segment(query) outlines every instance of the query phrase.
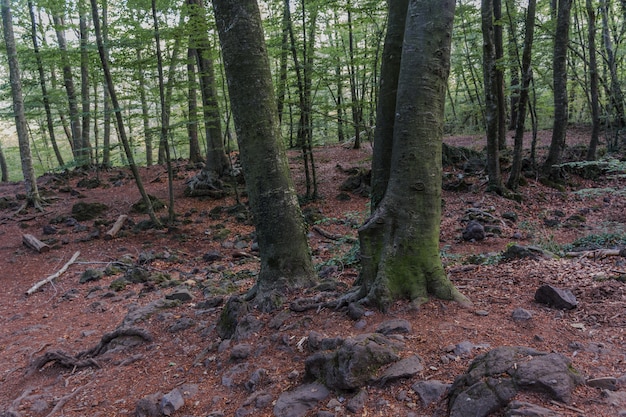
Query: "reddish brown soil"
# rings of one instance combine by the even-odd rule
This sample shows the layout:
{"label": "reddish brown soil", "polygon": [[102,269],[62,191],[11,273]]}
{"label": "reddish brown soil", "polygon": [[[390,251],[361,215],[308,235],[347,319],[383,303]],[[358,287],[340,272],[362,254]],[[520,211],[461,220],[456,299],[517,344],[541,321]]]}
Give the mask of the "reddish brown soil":
{"label": "reddish brown soil", "polygon": [[[242,386],[256,368],[265,368],[269,372],[262,388],[276,399],[284,391],[301,384],[306,354],[297,345],[312,329],[329,337],[344,337],[374,330],[378,324],[391,318],[405,318],[412,324],[413,333],[405,337],[403,355],[420,354],[426,367],[420,376],[381,387],[368,387],[368,400],[361,415],[400,416],[433,414],[434,408],[423,408],[410,385],[421,379],[436,379],[451,383],[481,350],[470,356],[442,362],[447,347],[465,341],[493,346],[522,345],[565,354],[585,377],[619,376],[625,375],[626,284],[611,278],[626,274],[624,257],[572,258],[539,261],[523,260],[497,264],[492,254],[504,250],[511,241],[555,247],[585,235],[612,232],[624,233],[626,226],[626,198],[609,192],[590,197],[576,195],[573,191],[589,187],[623,190],[626,180],[603,178],[594,183],[573,177],[565,192],[546,187],[533,180],[521,190],[522,203],[485,193],[481,178],[472,177],[470,191],[445,192],[441,234],[445,265],[454,283],[475,303],[466,309],[447,301],[432,300],[415,310],[406,302],[397,302],[386,315],[372,309],[361,331],[343,311],[324,310],[290,314],[278,331],[265,326],[250,342],[255,348],[246,372],[235,376],[232,388],[222,384],[222,376],[233,367],[229,349],[204,351],[218,340],[214,327],[222,307],[202,311],[193,307],[205,297],[200,289],[220,277],[233,280],[233,288],[244,291],[252,285],[258,266],[257,257],[240,257],[251,250],[231,248],[230,244],[254,231],[252,227],[222,214],[219,220],[206,215],[215,206],[233,207],[234,199],[212,200],[183,197],[184,181],[195,174],[181,164],[175,180],[176,211],[181,221],[172,229],[126,232],[114,240],[88,239],[95,226],[93,221],[82,222],[89,230],[77,232],[61,223],[50,252],[39,254],[21,244],[24,232],[45,239],[42,230],[56,216],[70,216],[72,206],[79,201],[106,203],[110,208],[103,217],[111,224],[119,214],[128,214],[135,223],[147,217],[129,212],[140,196],[126,171],[117,187],[108,180],[119,175],[118,169],[100,175],[103,185],[95,189],[77,189],[76,182],[86,176],[73,176],[65,184],[50,174],[39,181],[49,200],[44,213],[13,214],[11,208],[0,212],[0,363],[0,412],[12,409],[24,416],[133,416],[137,400],[149,394],[168,391],[184,383],[197,384],[200,390],[175,416],[203,416],[219,410],[232,417],[251,394]],[[103,334],[115,329],[130,309],[166,295],[173,289],[134,284],[108,298],[108,285],[120,275],[106,276],[96,283],[78,284],[83,270],[102,267],[129,254],[136,261],[143,252],[169,253],[169,258],[150,262],[150,269],[166,272],[180,281],[193,281],[194,301],[155,315],[137,325],[153,334],[153,342],[98,357],[100,368],[65,369],[52,364],[27,376],[30,363],[51,349],[72,355],[96,346]],[[358,226],[367,215],[367,198],[352,195],[349,201],[336,200],[339,185],[346,177],[336,166],[348,167],[369,164],[371,151],[367,144],[361,151],[332,146],[315,149],[320,199],[306,206],[320,211],[318,226],[329,233],[356,237]],[[534,401],[564,416],[614,416],[626,406],[609,406],[598,389],[582,386],[576,390],[573,402],[567,407],[540,396],[525,396],[519,399]],[[481,209],[500,219],[503,212],[514,211],[520,216],[516,222],[502,221],[502,236],[492,235],[482,242],[470,243],[459,240],[467,208]],[[577,310],[559,311],[533,303],[534,291],[544,282],[571,289],[581,302]],[[352,246],[310,232],[310,243],[317,265],[341,258]],[[150,194],[167,201],[166,174],[161,166],[140,170]],[[24,294],[35,283],[60,269],[77,250],[80,259],[59,277],[30,296]],[[359,272],[352,265],[339,267],[335,277],[350,286]],[[511,320],[511,312],[519,306],[535,312],[532,320],[522,325]],[[168,330],[173,322],[187,316],[195,322],[189,329],[173,333]],[[22,192],[22,184],[1,184],[0,197]],[[213,249],[225,257],[209,266],[202,256]],[[292,169],[302,191],[300,161],[292,155]],[[554,218],[557,209],[564,213],[559,226],[550,228],[543,221]],[[215,240],[218,223],[231,230],[224,240]],[[486,264],[467,263],[470,254],[485,254]],[[586,220],[578,225],[564,219],[583,212]],[[251,415],[272,416],[272,405]],[[272,316],[258,313],[258,319],[267,324]],[[80,193],[62,192],[65,186]],[[445,169],[451,175],[459,174],[459,170]],[[346,410],[328,410],[344,416]],[[349,393],[332,395],[349,399]],[[403,390],[407,399],[396,399]],[[232,278],[234,272],[250,271]],[[472,137],[464,145],[477,143]],[[327,400],[317,408],[326,409]]]}

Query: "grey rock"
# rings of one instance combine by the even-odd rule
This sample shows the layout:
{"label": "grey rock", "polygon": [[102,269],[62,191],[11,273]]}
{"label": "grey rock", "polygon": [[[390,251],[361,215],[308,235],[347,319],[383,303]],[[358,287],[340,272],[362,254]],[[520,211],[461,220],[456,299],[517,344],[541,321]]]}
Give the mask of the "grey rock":
{"label": "grey rock", "polygon": [[380,334],[372,333],[349,338],[335,351],[314,353],[305,360],[305,377],[323,382],[328,388],[343,390],[355,390],[374,380],[376,372],[383,366],[396,361],[400,359],[397,353],[400,345]]}
{"label": "grey rock", "polygon": [[335,417],[335,414],[331,412],[321,410],[323,411],[318,411],[317,416],[318,417]]}
{"label": "grey rock", "polygon": [[617,407],[626,407],[626,391],[615,391],[603,390],[602,395],[604,402],[612,406]]}
{"label": "grey rock", "polygon": [[230,355],[230,359],[233,360],[240,360],[245,359],[250,356],[250,355],[252,351],[252,346],[248,344],[238,344],[233,347]]}
{"label": "grey rock", "polygon": [[457,357],[467,357],[471,355],[474,350],[481,349],[485,349],[490,347],[489,343],[479,344],[474,344],[469,341],[464,341],[455,345],[446,347],[445,349],[447,352],[451,352]]}
{"label": "grey rock", "polygon": [[348,309],[347,313],[348,317],[349,317],[354,320],[358,320],[365,314],[365,310],[360,304],[356,303],[351,303],[348,305]]}
{"label": "grey rock", "polygon": [[378,382],[381,384],[394,381],[403,378],[410,378],[421,372],[424,368],[423,362],[420,356],[416,355],[413,355],[394,363],[383,372],[382,376],[378,378]]}
{"label": "grey rock", "polygon": [[179,301],[175,300],[157,299],[146,305],[135,309],[130,311],[124,318],[121,325],[118,327],[130,327],[134,324],[143,320],[149,317],[155,313],[163,309],[172,308],[179,305],[181,303]]}
{"label": "grey rock", "polygon": [[324,337],[323,335],[313,330],[309,332],[307,339],[307,343],[308,349],[312,352],[314,352],[320,350],[321,346],[321,342]]}
{"label": "grey rock", "polygon": [[355,414],[361,411],[364,407],[366,401],[368,397],[367,391],[361,389],[356,395],[348,400],[346,404],[346,409],[350,412]]}
{"label": "grey rock", "polygon": [[505,417],[560,417],[561,415],[557,413],[552,410],[530,403],[518,401],[512,401],[508,406],[505,412]]}
{"label": "grey rock", "polygon": [[265,408],[271,404],[273,400],[273,396],[267,393],[263,393],[259,395],[258,395],[255,400],[255,406],[257,409],[261,409]]}
{"label": "grey rock", "polygon": [[44,399],[36,399],[32,404],[30,408],[32,412],[33,412],[37,414],[42,413],[47,410],[50,406],[50,404]]}
{"label": "grey rock", "polygon": [[188,317],[182,317],[174,322],[173,324],[169,326],[168,331],[172,333],[174,333],[182,331],[190,328],[194,326],[196,322],[192,319]]}
{"label": "grey rock", "polygon": [[247,339],[260,331],[263,327],[263,323],[253,315],[249,314],[242,317],[239,321],[235,330],[233,337],[234,340],[242,340]]}
{"label": "grey rock", "polygon": [[80,280],[79,278],[79,283],[84,283],[96,281],[101,279],[104,275],[104,271],[95,269],[86,269],[81,275]]}
{"label": "grey rock", "polygon": [[302,385],[291,391],[283,392],[277,400],[273,410],[275,417],[301,417],[305,415],[321,401],[327,398],[330,393],[326,387],[318,383]]}
{"label": "grey rock", "polygon": [[483,417],[506,406],[511,399],[520,391],[531,391],[545,393],[555,400],[567,403],[571,401],[573,389],[584,381],[571,367],[571,361],[561,354],[540,352],[526,347],[499,347],[479,356],[473,360],[468,369],[467,373],[457,378],[450,390],[449,405],[451,417],[460,417],[468,415]]}
{"label": "grey rock", "polygon": [[480,241],[485,239],[486,234],[485,229],[483,225],[477,221],[471,220],[466,226],[462,233],[463,240],[468,241]]}
{"label": "grey rock", "polygon": [[267,370],[262,368],[254,371],[248,381],[244,385],[244,386],[248,392],[253,392],[257,390],[263,383],[267,376]]}
{"label": "grey rock", "polygon": [[181,408],[184,404],[184,399],[182,394],[177,387],[163,396],[160,403],[161,411],[164,415],[169,416],[176,411]]}
{"label": "grey rock", "polygon": [[576,297],[568,289],[562,289],[549,285],[544,285],[537,289],[534,298],[536,302],[550,306],[555,308],[568,310],[576,308],[578,304]]}
{"label": "grey rock", "polygon": [[376,330],[376,333],[380,333],[384,335],[395,334],[405,334],[410,333],[412,329],[411,324],[407,320],[401,319],[395,319],[387,321],[380,324]]}
{"label": "grey rock", "polygon": [[225,413],[221,411],[213,411],[209,413],[206,417],[224,417],[225,415]]}
{"label": "grey rock", "polygon": [[502,217],[505,219],[515,222],[517,221],[518,217],[517,213],[513,211],[508,211],[503,213],[502,212]]}
{"label": "grey rock", "polygon": [[203,259],[205,262],[212,263],[216,261],[220,260],[224,257],[223,256],[222,254],[216,251],[209,251],[203,255]]}
{"label": "grey rock", "polygon": [[510,246],[502,253],[502,257],[504,260],[508,260],[528,258],[536,260],[543,259],[550,259],[555,258],[555,255],[536,246],[527,246],[515,244]]}
{"label": "grey rock", "polygon": [[194,298],[193,297],[190,291],[186,288],[177,288],[175,291],[165,296],[166,300],[178,300],[182,302],[186,302],[190,301]]}
{"label": "grey rock", "polygon": [[197,384],[185,383],[187,384],[182,384],[178,389],[183,397],[185,399],[189,399],[194,397],[198,394],[199,390],[199,386]]}
{"label": "grey rock", "polygon": [[434,380],[429,380],[427,381],[420,381],[416,383],[411,386],[412,390],[416,392],[424,406],[428,406],[434,402],[438,401],[451,386],[451,384],[447,384],[440,381]]}
{"label": "grey rock", "polygon": [[161,400],[162,394],[160,393],[156,393],[147,396],[139,400],[136,405],[135,414],[136,417],[162,417],[163,415],[159,406],[160,398]]}
{"label": "grey rock", "polygon": [[511,315],[512,320],[516,322],[521,322],[530,320],[533,316],[532,312],[523,308],[518,308],[514,309]]}

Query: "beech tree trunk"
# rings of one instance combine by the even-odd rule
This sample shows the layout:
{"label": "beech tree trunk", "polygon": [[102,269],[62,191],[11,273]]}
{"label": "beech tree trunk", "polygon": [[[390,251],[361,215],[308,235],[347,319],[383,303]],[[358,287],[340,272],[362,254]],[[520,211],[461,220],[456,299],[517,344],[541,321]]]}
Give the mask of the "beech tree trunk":
{"label": "beech tree trunk", "polygon": [[[439,247],[441,204],[442,144],[446,83],[450,68],[450,45],[455,6],[455,0],[410,0],[404,15],[396,7],[395,1],[389,1],[390,13],[390,28],[402,24],[397,20],[407,16],[394,112],[395,116],[393,132],[393,143],[389,166],[389,179],[383,198],[373,214],[359,230],[362,263],[360,296],[363,302],[373,303],[384,311],[397,299],[408,298],[418,303],[423,301],[430,295],[469,304],[468,300],[450,282],[441,263]],[[381,97],[389,93],[382,91],[393,86],[384,80],[381,85]],[[387,99],[378,104],[388,103]]]}
{"label": "beech tree trunk", "polygon": [[596,18],[595,9],[591,0],[586,0],[586,8],[588,19],[588,33],[589,55],[590,96],[592,119],[592,130],[591,137],[586,157],[587,160],[591,161],[596,159],[597,146],[599,142],[600,124],[599,89],[599,80],[595,39],[596,23]]}
{"label": "beech tree trunk", "polygon": [[19,145],[22,171],[23,172],[24,184],[28,203],[41,210],[41,198],[39,194],[35,174],[32,163],[32,159],[26,121],[19,68],[12,21],[12,17],[10,0],[2,0],[1,5],[1,10],[3,26],[3,32],[9,68],[9,74],[12,97],[13,109]]}
{"label": "beech tree trunk", "polygon": [[261,260],[261,268],[254,291],[256,302],[263,311],[272,310],[282,303],[281,294],[289,290],[310,286],[315,280],[305,229],[294,185],[291,179],[284,145],[281,139],[272,78],[259,8],[256,0],[212,0],[222,51],[231,104],[250,205],[254,218]]}
{"label": "beech tree trunk", "polygon": [[544,175],[549,176],[551,175],[553,165],[559,164],[566,144],[566,132],[569,118],[567,86],[567,55],[569,43],[570,11],[571,13],[572,0],[558,0],[557,21],[554,46],[553,67],[554,121],[552,138],[548,155],[543,167]]}
{"label": "beech tree trunk", "polygon": [[534,34],[536,7],[536,0],[529,0],[526,17],[524,43],[521,66],[522,78],[517,106],[514,113],[516,115],[513,160],[510,175],[507,183],[507,187],[512,190],[516,190],[519,184],[520,178],[523,154],[523,138],[525,130],[525,123],[529,100],[529,88],[532,77],[531,56]]}

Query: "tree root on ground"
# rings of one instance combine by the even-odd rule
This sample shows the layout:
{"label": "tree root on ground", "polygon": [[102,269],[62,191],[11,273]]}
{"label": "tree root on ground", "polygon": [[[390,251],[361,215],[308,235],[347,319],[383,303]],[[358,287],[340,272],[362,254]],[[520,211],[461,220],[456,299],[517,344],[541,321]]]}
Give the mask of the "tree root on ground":
{"label": "tree root on ground", "polygon": [[36,371],[41,369],[49,363],[53,362],[65,368],[72,369],[91,367],[101,368],[101,365],[94,358],[108,351],[111,347],[111,342],[120,337],[133,337],[142,339],[144,341],[149,342],[153,340],[152,336],[145,330],[136,328],[119,328],[112,332],[103,334],[100,342],[95,347],[72,356],[60,350],[52,350],[47,352],[42,356],[34,360],[27,369],[26,375],[31,375]]}

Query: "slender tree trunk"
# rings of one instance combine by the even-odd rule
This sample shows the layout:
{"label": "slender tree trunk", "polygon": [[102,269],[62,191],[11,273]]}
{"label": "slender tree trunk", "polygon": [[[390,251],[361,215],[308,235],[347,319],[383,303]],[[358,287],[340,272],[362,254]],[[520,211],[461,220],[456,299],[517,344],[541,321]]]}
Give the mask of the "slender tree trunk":
{"label": "slender tree trunk", "polygon": [[[406,16],[403,48],[397,86],[397,98],[394,109],[395,118],[389,180],[384,196],[374,213],[359,230],[362,263],[360,296],[363,302],[369,302],[386,311],[396,299],[407,298],[419,303],[430,295],[469,304],[468,300],[451,284],[443,268],[439,252],[439,242],[441,207],[442,141],[446,83],[450,67],[450,44],[455,5],[455,0],[410,0]],[[394,86],[382,80],[380,96],[388,94],[383,91]],[[403,22],[389,22],[390,27],[399,27]],[[390,0],[389,7],[397,6],[395,0]],[[400,12],[396,18],[403,20]]]}
{"label": "slender tree trunk", "polygon": [[597,148],[599,141],[600,123],[599,92],[599,80],[596,50],[596,40],[595,36],[596,26],[596,18],[595,9],[592,0],[586,0],[586,8],[588,19],[588,33],[589,55],[589,66],[590,86],[589,84],[591,102],[592,124],[592,130],[591,137],[586,157],[587,160],[591,161],[596,159]]}
{"label": "slender tree trunk", "polygon": [[3,32],[9,68],[9,74],[11,89],[14,115],[19,145],[24,184],[27,197],[27,204],[31,204],[37,209],[42,210],[41,203],[42,201],[38,190],[35,173],[33,167],[30,146],[27,129],[19,67],[13,29],[11,7],[10,0],[1,0],[1,10],[3,26]]}
{"label": "slender tree trunk", "polygon": [[372,164],[371,212],[374,213],[383,199],[388,184],[391,167],[391,158],[393,147],[394,124],[396,115],[396,104],[398,89],[398,79],[400,72],[403,41],[404,37],[406,16],[409,0],[388,0],[388,7],[387,32],[384,43],[380,81],[379,98],[377,107],[376,124],[374,132],[374,150]]}
{"label": "slender tree trunk", "polygon": [[536,0],[529,0],[526,16],[524,43],[522,59],[521,65],[522,81],[519,92],[518,107],[514,110],[517,117],[515,123],[515,131],[513,157],[511,172],[507,183],[507,187],[513,190],[517,189],[519,185],[523,154],[523,140],[525,129],[525,124],[529,98],[529,88],[532,77],[532,72],[531,63],[534,34],[536,7]]}
{"label": "slender tree trunk", "polygon": [[8,166],[3,152],[1,144],[0,145],[0,168],[1,176],[0,181],[3,182],[8,182],[9,178]]}
{"label": "slender tree trunk", "polygon": [[508,130],[514,130],[516,125],[519,97],[521,86],[520,68],[518,47],[516,27],[517,21],[516,17],[518,14],[515,0],[506,0],[506,6],[508,21],[508,52],[509,60],[515,64],[511,65],[509,70],[510,74],[510,87],[511,91],[510,96],[510,112]]}
{"label": "slender tree trunk", "polygon": [[194,163],[201,162],[203,159],[199,144],[198,129],[197,89],[198,86],[196,78],[195,63],[196,60],[195,49],[192,48],[188,48],[187,66],[188,86],[188,117],[187,130],[189,141],[189,162]]}
{"label": "slender tree trunk", "polygon": [[283,116],[287,84],[287,60],[290,50],[289,34],[291,21],[290,19],[289,1],[283,3],[282,28],[281,47],[281,51],[279,59],[279,75],[277,89],[277,105],[279,121],[279,124],[282,125]]}
{"label": "slender tree trunk", "polygon": [[152,131],[150,127],[150,119],[149,108],[146,93],[147,86],[146,85],[144,69],[144,60],[139,46],[136,50],[136,57],[138,65],[137,68],[137,73],[139,94],[142,118],[144,138],[146,150],[146,165],[150,167],[153,163],[153,154]]}
{"label": "slender tree trunk", "polygon": [[[173,172],[171,164],[170,149],[168,141],[169,122],[169,118],[171,98],[171,93],[169,93],[166,102],[163,68],[160,33],[156,8],[156,0],[152,0],[151,4],[154,32],[157,60],[159,95],[161,107],[161,129],[160,148],[164,148],[168,177],[168,193],[169,197],[168,214],[169,223],[173,224],[175,217],[173,183]],[[172,54],[172,64],[169,72],[168,85],[173,81],[173,69],[176,58],[177,45],[175,45]],[[175,41],[178,45],[180,37],[177,37]]]}
{"label": "slender tree trunk", "polygon": [[100,26],[100,22],[98,14],[98,0],[90,0],[92,13],[92,17],[100,59],[109,94],[116,118],[119,136],[121,141],[138,189],[146,206],[149,217],[156,227],[161,227],[161,223],[155,214],[151,200],[145,190],[128,140],[126,134],[121,112],[121,108],[118,101],[110,71]]}
{"label": "slender tree trunk", "polygon": [[[194,36],[194,45],[196,52],[200,85],[202,96],[203,110],[206,138],[207,152],[205,172],[213,172],[215,176],[220,177],[227,171],[229,164],[225,151],[221,126],[221,119],[216,90],[213,63],[211,55],[211,47],[207,32],[208,29],[204,29],[197,32]],[[206,10],[202,0],[187,0],[190,7],[190,19],[194,19],[198,28],[209,28],[206,19]]]}
{"label": "slender tree trunk", "polygon": [[286,153],[280,135],[272,78],[259,8],[255,0],[213,0],[214,9],[221,45],[230,98],[250,204],[254,218],[261,259],[261,267],[256,287],[256,302],[262,310],[272,310],[282,303],[281,293],[311,285],[315,279],[306,237],[305,229],[294,186],[290,177]]}
{"label": "slender tree trunk", "polygon": [[349,77],[351,100],[352,119],[355,131],[355,136],[354,149],[359,149],[361,145],[360,135],[362,115],[362,105],[359,98],[357,90],[357,80],[354,45],[354,37],[352,19],[352,10],[351,0],[347,0],[347,14],[348,30],[349,44],[348,48],[349,56]]}
{"label": "slender tree trunk", "polygon": [[483,38],[483,66],[485,97],[486,131],[487,139],[487,171],[489,179],[489,185],[488,189],[491,191],[501,192],[502,186],[502,182],[499,158],[499,137],[501,121],[500,118],[498,92],[498,80],[496,65],[496,50],[494,32],[493,0],[482,0],[481,5],[482,28]]}
{"label": "slender tree trunk", "polygon": [[74,157],[78,166],[80,166],[86,163],[83,158],[84,152],[82,145],[81,118],[78,109],[78,100],[76,95],[71,66],[67,51],[67,44],[63,27],[64,23],[62,18],[58,14],[54,13],[53,18],[58,44],[60,52],[63,72],[63,78],[69,105],[70,128],[71,130]]}
{"label": "slender tree trunk", "polygon": [[[103,151],[102,165],[106,168],[111,166],[111,161],[110,157],[111,151],[111,111],[109,90],[105,79],[103,82]],[[101,0],[102,14],[102,36],[104,44],[107,45],[109,41],[108,36],[108,0]],[[108,61],[108,50],[105,48],[105,53]]]}
{"label": "slender tree trunk", "polygon": [[557,22],[554,45],[553,70],[554,96],[554,120],[553,133],[548,155],[543,167],[544,175],[549,176],[551,175],[553,165],[560,163],[562,154],[566,144],[566,132],[569,119],[567,85],[567,55],[569,43],[570,11],[571,13],[572,0],[558,0]]}
{"label": "slender tree trunk", "polygon": [[28,0],[28,5],[31,24],[31,34],[33,45],[33,50],[35,54],[40,85],[42,93],[42,99],[46,115],[46,124],[51,143],[59,166],[64,167],[64,161],[57,143],[56,138],[52,113],[45,79],[45,75],[37,36],[36,21],[33,2],[32,0]]}
{"label": "slender tree trunk", "polygon": [[89,68],[90,63],[89,56],[89,37],[87,28],[88,8],[87,0],[80,0],[79,5],[80,14],[79,19],[80,45],[81,93],[82,115],[81,138],[81,147],[83,150],[82,155],[84,159],[84,163],[88,165],[91,164],[92,154],[90,139],[90,91]]}
{"label": "slender tree trunk", "polygon": [[493,0],[494,37],[495,57],[495,79],[497,95],[498,123],[498,135],[497,139],[499,151],[506,149],[506,102],[504,84],[504,69],[501,63],[504,57],[503,38],[502,0]]}
{"label": "slender tree trunk", "polygon": [[607,65],[609,70],[610,82],[609,101],[610,101],[613,113],[614,125],[618,130],[626,126],[626,116],[624,104],[624,95],[621,87],[617,70],[617,63],[609,26],[609,0],[604,0],[601,2],[602,22],[602,35]]}

